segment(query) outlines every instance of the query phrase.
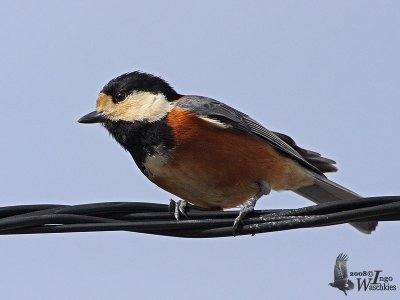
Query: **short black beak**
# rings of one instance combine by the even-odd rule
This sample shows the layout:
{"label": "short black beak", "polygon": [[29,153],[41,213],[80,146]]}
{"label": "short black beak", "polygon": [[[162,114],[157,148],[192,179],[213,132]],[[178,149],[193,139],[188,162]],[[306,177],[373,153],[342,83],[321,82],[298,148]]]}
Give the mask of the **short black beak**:
{"label": "short black beak", "polygon": [[84,123],[88,124],[93,123],[102,123],[106,121],[106,119],[102,113],[98,113],[97,111],[94,111],[82,117],[77,121],[80,123]]}

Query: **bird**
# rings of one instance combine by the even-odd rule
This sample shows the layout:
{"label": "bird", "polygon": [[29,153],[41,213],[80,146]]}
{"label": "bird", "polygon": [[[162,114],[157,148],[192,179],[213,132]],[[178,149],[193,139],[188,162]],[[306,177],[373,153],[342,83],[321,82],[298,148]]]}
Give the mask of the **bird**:
{"label": "bird", "polygon": [[350,290],[354,289],[354,283],[348,278],[347,263],[348,257],[345,253],[340,253],[336,259],[336,262],[334,268],[334,281],[333,283],[329,283],[330,286],[337,288],[345,293],[346,297],[347,295],[347,291]]}
{"label": "bird", "polygon": [[[245,216],[252,212],[258,199],[273,191],[292,191],[319,204],[332,201],[357,199],[361,196],[327,178],[324,173],[338,171],[333,160],[323,157],[319,153],[302,148],[289,136],[278,132],[270,131],[249,116],[222,102],[203,96],[180,94],[166,81],[159,76],[139,71],[131,71],[116,77],[108,82],[101,90],[96,101],[96,110],[81,117],[78,122],[86,124],[101,123],[111,135],[132,157],[139,169],[148,179],[161,188],[180,198],[175,209],[176,219],[185,214],[187,203],[210,210],[220,210],[242,206],[237,217],[234,221],[233,227],[234,231],[242,224]],[[350,224],[363,233],[371,233],[377,227],[377,222],[354,222]]]}

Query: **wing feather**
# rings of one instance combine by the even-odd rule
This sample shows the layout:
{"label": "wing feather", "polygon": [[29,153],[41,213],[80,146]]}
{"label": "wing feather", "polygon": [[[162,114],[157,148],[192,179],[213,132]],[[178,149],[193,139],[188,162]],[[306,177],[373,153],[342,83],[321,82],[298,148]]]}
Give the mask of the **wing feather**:
{"label": "wing feather", "polygon": [[337,258],[336,261],[334,269],[334,280],[336,281],[341,280],[349,278],[348,277],[347,263],[348,257],[346,254],[340,253]]}

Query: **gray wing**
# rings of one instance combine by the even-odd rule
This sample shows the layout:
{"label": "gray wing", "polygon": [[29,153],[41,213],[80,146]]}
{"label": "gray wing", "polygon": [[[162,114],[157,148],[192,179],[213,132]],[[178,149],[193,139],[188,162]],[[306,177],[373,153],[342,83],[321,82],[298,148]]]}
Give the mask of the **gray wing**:
{"label": "gray wing", "polygon": [[334,279],[335,281],[339,281],[345,279],[347,279],[348,276],[347,265],[348,256],[346,254],[340,253],[336,260],[336,262],[334,270]]}
{"label": "gray wing", "polygon": [[324,158],[318,153],[300,148],[296,144],[291,138],[283,134],[270,131],[247,115],[221,102],[210,98],[198,96],[187,96],[176,101],[176,106],[198,115],[205,116],[231,126],[233,128],[257,137],[268,143],[284,154],[295,160],[308,169],[321,175],[324,172],[336,171],[337,170],[333,165],[334,161]]}

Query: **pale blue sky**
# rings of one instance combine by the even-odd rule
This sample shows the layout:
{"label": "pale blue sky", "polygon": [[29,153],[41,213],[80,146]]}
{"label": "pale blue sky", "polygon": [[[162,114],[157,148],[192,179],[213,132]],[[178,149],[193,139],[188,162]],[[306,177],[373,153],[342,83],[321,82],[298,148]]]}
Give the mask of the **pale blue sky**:
{"label": "pale blue sky", "polygon": [[[108,80],[122,73],[138,69],[160,75],[167,80],[181,93],[205,95],[223,101],[250,115],[270,129],[289,134],[302,146],[317,151],[337,161],[339,169],[331,178],[363,195],[400,195],[399,171],[400,27],[400,3],[395,1],[217,1],[35,1],[2,1],[0,13],[0,71],[1,100],[0,205],[47,203],[73,204],[104,201],[144,201],[166,203],[171,196],[148,181],[139,171],[128,154],[115,143],[101,126],[85,126],[75,122],[80,116],[93,110],[97,93]],[[335,258],[341,251],[349,254],[349,269],[355,271],[382,269],[387,276],[393,276],[400,290],[399,233],[400,223],[381,224],[372,236],[365,236],[346,225],[243,237],[202,240],[169,238],[122,232],[15,236],[0,236],[0,287],[2,299],[197,299],[294,299],[337,299],[345,297],[341,292],[328,286],[332,279]],[[259,202],[258,208],[296,207],[308,205],[309,201],[289,192],[272,194]],[[350,291],[351,299],[398,299],[399,292],[365,293]]]}

